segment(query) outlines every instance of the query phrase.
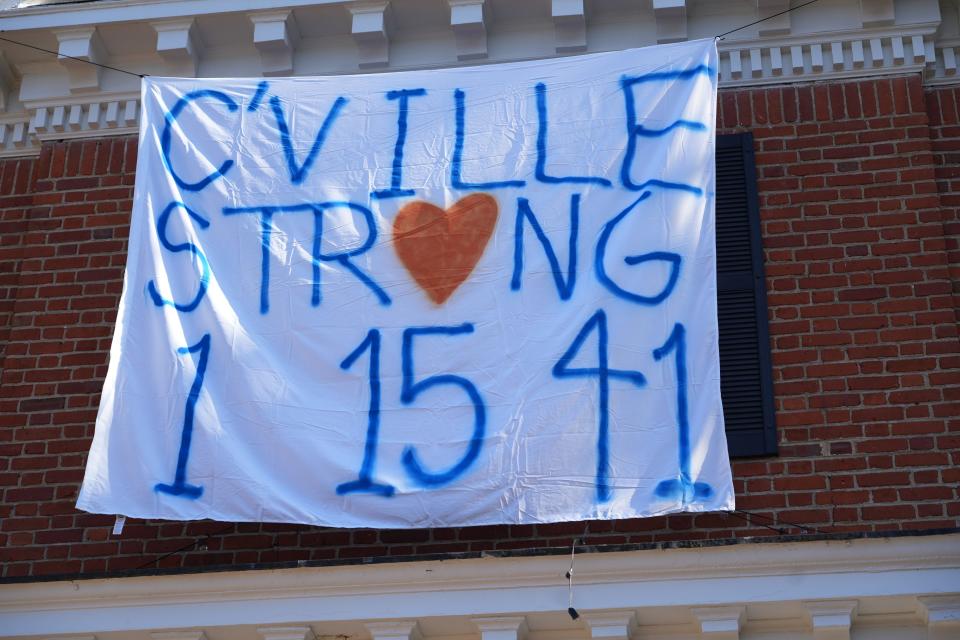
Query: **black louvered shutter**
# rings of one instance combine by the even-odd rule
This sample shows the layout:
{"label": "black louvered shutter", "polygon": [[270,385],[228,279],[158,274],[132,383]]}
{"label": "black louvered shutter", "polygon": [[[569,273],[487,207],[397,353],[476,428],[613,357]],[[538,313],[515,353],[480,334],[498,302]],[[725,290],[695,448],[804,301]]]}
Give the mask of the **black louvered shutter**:
{"label": "black louvered shutter", "polygon": [[777,444],[773,400],[766,299],[752,134],[717,135],[716,156],[716,229],[719,339],[722,399],[730,457],[760,456],[777,453]]}

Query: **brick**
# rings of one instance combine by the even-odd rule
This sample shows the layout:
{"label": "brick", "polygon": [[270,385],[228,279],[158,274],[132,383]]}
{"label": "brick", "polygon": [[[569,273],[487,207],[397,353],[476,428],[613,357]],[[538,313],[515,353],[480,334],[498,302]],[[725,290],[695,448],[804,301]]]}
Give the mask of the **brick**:
{"label": "brick", "polygon": [[774,478],[774,490],[781,491],[814,490],[825,489],[827,485],[825,477],[817,475],[812,475],[808,476],[791,476]]}
{"label": "brick", "polygon": [[915,517],[916,511],[914,505],[885,505],[883,506],[866,506],[861,509],[861,514],[864,520],[907,520]]}
{"label": "brick", "polygon": [[896,471],[898,472],[888,472],[865,474],[857,476],[857,484],[861,487],[892,486],[904,486],[909,485],[910,480],[910,476],[908,472]]}
{"label": "brick", "polygon": [[64,407],[65,401],[61,396],[54,398],[38,398],[21,400],[19,404],[19,409],[21,412],[28,413],[61,409]]}
{"label": "brick", "polygon": [[73,558],[96,557],[108,557],[117,553],[118,543],[114,542],[108,543],[83,543],[75,544],[70,547],[70,556]]}
{"label": "brick", "polygon": [[[766,261],[780,457],[734,463],[739,505],[783,520],[823,524],[828,531],[858,531],[960,525],[960,509],[949,484],[960,482],[956,396],[960,381],[955,309],[960,271],[960,197],[960,131],[956,89],[923,88],[918,77],[819,83],[815,85],[721,90],[718,121],[723,129],[754,130]],[[3,576],[132,569],[172,551],[157,567],[203,567],[246,562],[369,557],[566,545],[585,534],[594,544],[772,534],[761,528],[717,515],[529,526],[423,530],[357,531],[253,524],[129,522],[122,541],[108,537],[111,518],[77,513],[72,508],[102,384],[125,257],[136,141],[128,137],[43,144],[37,160],[0,160],[0,265],[9,264],[4,223],[16,224],[16,281],[0,268],[0,426],[0,454],[11,458],[0,462],[0,537],[13,534],[21,556],[2,565]],[[208,548],[175,551],[202,538]],[[17,298],[13,309],[1,302],[10,290]]]}

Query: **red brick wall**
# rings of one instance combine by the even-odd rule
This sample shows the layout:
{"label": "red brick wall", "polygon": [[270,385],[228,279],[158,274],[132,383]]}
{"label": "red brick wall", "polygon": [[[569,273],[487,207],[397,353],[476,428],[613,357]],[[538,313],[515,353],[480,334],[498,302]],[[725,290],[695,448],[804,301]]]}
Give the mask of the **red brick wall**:
{"label": "red brick wall", "polygon": [[780,460],[736,464],[737,476],[745,481],[745,494],[738,502],[743,508],[769,508],[794,521],[822,524],[829,530],[955,527],[960,516],[957,488],[960,458],[960,346],[949,272],[943,210],[925,97],[918,75],[890,79],[723,93],[721,120],[724,129],[750,129],[755,134],[765,254],[778,428],[781,445]]}
{"label": "red brick wall", "polygon": [[34,178],[33,174],[35,163],[34,159],[18,159],[0,163],[0,226],[0,373],[2,369],[5,350],[13,316],[14,304],[20,279],[19,273],[22,256],[22,244],[31,206],[33,202],[32,189]]}
{"label": "red brick wall", "polygon": [[756,514],[752,525],[742,515],[710,514],[599,522],[400,531],[341,530],[279,525],[129,521],[121,537],[109,536],[113,518],[79,513],[73,507],[92,430],[122,278],[135,151],[134,138],[47,144],[38,160],[0,162],[0,183],[32,195],[1,198],[0,289],[8,292],[0,321],[9,328],[0,393],[0,551],[4,577],[171,567],[563,546],[580,536],[590,545],[777,534],[762,525],[778,522],[786,533],[800,533],[786,523],[804,524],[824,532],[924,529],[960,526],[960,407],[960,354],[948,266],[948,248],[956,249],[957,200],[956,112],[945,89],[924,94],[918,76],[873,81],[722,91],[719,118],[722,131],[752,130],[755,134],[767,272],[780,457],[734,462],[738,506]]}
{"label": "red brick wall", "polygon": [[960,87],[944,87],[931,90],[926,93],[926,99],[935,168],[935,174],[940,196],[946,234],[948,258],[955,297],[960,300]]}

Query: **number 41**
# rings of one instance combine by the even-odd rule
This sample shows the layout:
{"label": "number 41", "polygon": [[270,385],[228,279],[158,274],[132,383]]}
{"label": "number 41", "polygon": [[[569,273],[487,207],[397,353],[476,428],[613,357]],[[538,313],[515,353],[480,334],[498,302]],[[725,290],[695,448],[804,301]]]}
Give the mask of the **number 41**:
{"label": "number 41", "polygon": [[[598,502],[608,502],[612,496],[609,482],[609,385],[611,379],[625,380],[640,388],[647,383],[641,372],[612,369],[609,365],[607,319],[604,310],[598,310],[584,325],[567,350],[553,367],[553,375],[558,378],[579,377],[597,377],[599,386],[596,488]],[[685,329],[682,324],[676,323],[667,341],[652,353],[657,362],[673,352],[677,387],[677,409],[679,473],[677,478],[666,479],[656,484],[655,493],[660,498],[679,500],[684,505],[710,497],[713,493],[710,484],[692,481],[690,468],[691,460],[687,392],[686,351]],[[590,368],[569,368],[570,363],[577,354],[590,334],[596,330],[598,335],[597,346],[597,366]]]}

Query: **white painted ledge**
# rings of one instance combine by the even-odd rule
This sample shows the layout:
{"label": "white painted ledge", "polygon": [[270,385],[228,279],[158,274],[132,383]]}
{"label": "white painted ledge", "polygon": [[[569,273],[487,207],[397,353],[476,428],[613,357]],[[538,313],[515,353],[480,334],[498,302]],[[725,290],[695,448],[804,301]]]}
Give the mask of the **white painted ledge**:
{"label": "white painted ledge", "polygon": [[[526,619],[529,624],[486,629],[501,634],[533,626],[528,638],[536,636],[536,621],[548,615],[571,624],[567,615],[566,555],[556,555],[260,570],[0,585],[0,637],[29,637],[180,629],[201,630],[230,626],[254,629],[296,626],[360,625],[360,633],[370,625],[400,620],[417,622],[425,638],[437,620],[462,621],[466,634],[477,633],[477,619]],[[849,602],[858,602],[857,621],[868,625],[870,614],[901,612],[903,624],[927,625],[919,612],[926,611],[931,624],[951,624],[960,590],[960,534],[812,542],[745,544],[716,547],[583,554],[577,558],[576,608],[583,614],[576,627],[582,638],[590,638],[590,612],[624,613],[610,633],[618,637],[633,614],[640,626],[660,624],[658,611],[682,611],[687,627],[728,637],[734,630],[731,616],[711,616],[709,612],[728,612],[749,604],[750,614],[792,616],[784,625],[809,629],[812,621],[823,633],[842,626],[826,605],[837,600],[849,612]],[[750,628],[751,619],[735,617],[738,627]]]}

